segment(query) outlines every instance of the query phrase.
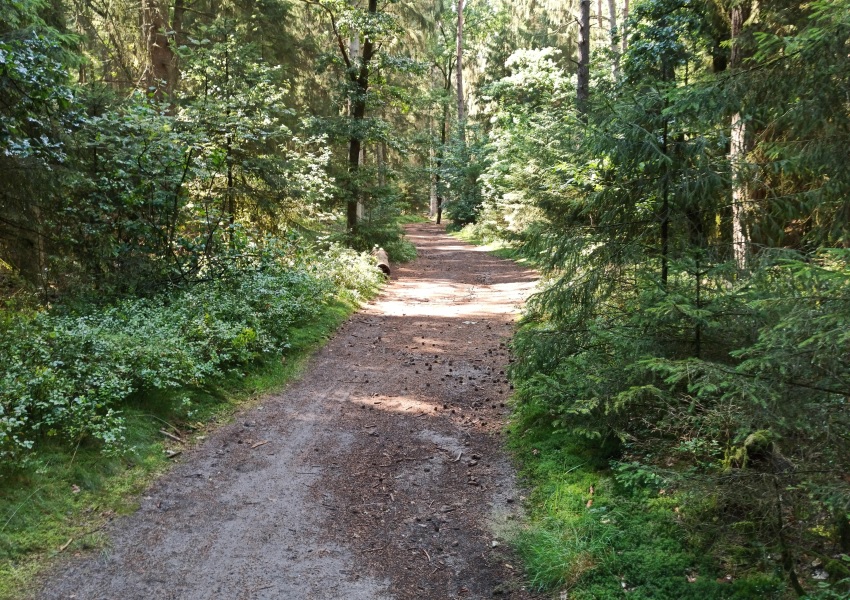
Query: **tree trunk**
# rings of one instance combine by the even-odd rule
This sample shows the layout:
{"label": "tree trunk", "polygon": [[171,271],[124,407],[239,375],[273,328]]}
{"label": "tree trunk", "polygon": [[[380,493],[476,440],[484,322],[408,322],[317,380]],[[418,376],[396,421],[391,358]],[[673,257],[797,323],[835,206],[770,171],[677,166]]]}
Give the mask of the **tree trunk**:
{"label": "tree trunk", "polygon": [[[447,99],[443,106],[443,114],[441,122],[441,143],[437,157],[437,172],[436,176],[437,198],[437,216],[436,223],[440,225],[443,207],[443,196],[440,187],[440,180],[441,182],[440,172],[447,135],[448,107]],[[447,92],[451,82],[447,80]]]}
{"label": "tree trunk", "polygon": [[[348,159],[351,182],[347,204],[347,227],[350,232],[356,232],[358,223],[358,205],[360,201],[359,181],[358,181],[362,143],[362,122],[365,118],[366,110],[366,103],[369,81],[369,65],[374,53],[374,44],[371,38],[366,37],[363,46],[359,69],[354,68],[356,64],[352,59],[349,70],[351,82],[355,85],[351,103],[350,115],[353,121],[352,126],[352,133],[349,140],[349,148]],[[377,0],[369,0],[367,11],[371,15],[375,15],[377,11]]]}
{"label": "tree trunk", "polygon": [[628,50],[627,36],[628,32],[627,27],[628,27],[629,7],[629,0],[625,0],[624,4],[623,15],[623,20],[622,33],[621,44],[622,52],[624,53]]}
{"label": "tree trunk", "polygon": [[456,55],[456,75],[457,97],[459,132],[461,140],[465,140],[464,122],[466,117],[465,112],[463,82],[462,58],[463,52],[463,16],[464,0],[458,0],[457,11],[457,32]]}
{"label": "tree trunk", "polygon": [[176,58],[171,46],[167,33],[170,29],[156,0],[142,0],[142,35],[146,51],[146,59],[148,63],[145,69],[143,80],[149,90],[153,90],[154,96],[157,100],[162,100],[164,96],[173,94],[177,80]]}
{"label": "tree trunk", "polygon": [[[437,175],[435,167],[436,167],[436,152],[433,146],[433,141],[431,147],[429,150],[429,163],[432,168],[430,178],[429,216],[429,218],[435,218],[437,211]],[[433,140],[433,133],[431,139]]]}
{"label": "tree trunk", "polygon": [[612,56],[614,77],[617,77],[619,73],[619,50],[617,44],[617,13],[616,0],[608,0],[610,33],[610,48]]}
{"label": "tree trunk", "polygon": [[589,78],[590,44],[590,0],[580,0],[580,12],[578,46],[577,100],[577,107],[580,113],[586,114],[589,97]]}
{"label": "tree trunk", "polygon": [[[742,114],[739,110],[733,115],[731,120],[730,149],[729,158],[732,175],[732,250],[737,269],[744,271],[747,267],[749,252],[749,237],[747,232],[745,219],[746,213],[745,204],[747,200],[746,180],[742,171],[746,153],[746,125]],[[741,62],[741,50],[737,40],[742,31],[744,20],[744,8],[739,4],[731,9],[731,38],[732,42],[729,66],[732,70],[737,69]]]}
{"label": "tree trunk", "polygon": [[745,156],[745,146],[746,126],[740,111],[732,116],[730,153],[729,158],[732,171],[732,235],[733,255],[737,266],[740,271],[746,269],[748,260],[749,242],[745,222],[746,183],[741,170]]}
{"label": "tree trunk", "polygon": [[372,253],[375,258],[376,265],[388,278],[391,274],[391,271],[388,256],[386,252],[383,248],[378,248]]}

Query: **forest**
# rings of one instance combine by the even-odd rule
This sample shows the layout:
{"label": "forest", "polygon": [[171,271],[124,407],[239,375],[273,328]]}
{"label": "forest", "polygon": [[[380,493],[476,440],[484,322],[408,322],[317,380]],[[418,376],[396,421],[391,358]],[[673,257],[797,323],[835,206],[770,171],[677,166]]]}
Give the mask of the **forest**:
{"label": "forest", "polygon": [[114,0],[0,0],[0,552],[4,587],[35,572],[29,558],[55,542],[55,530],[39,530],[41,515],[66,511],[65,501],[44,491],[64,480],[59,463],[84,471],[95,489],[104,477],[149,464],[144,450],[165,422],[191,423],[209,417],[238,380],[304,344],[305,327],[324,327],[317,340],[383,283],[368,252],[380,245],[395,263],[416,257],[400,225],[425,214],[467,239],[537,268],[542,278],[512,343],[513,417],[506,432],[529,489],[527,524],[514,540],[531,587],[566,598],[847,598],[850,586],[850,0]]}

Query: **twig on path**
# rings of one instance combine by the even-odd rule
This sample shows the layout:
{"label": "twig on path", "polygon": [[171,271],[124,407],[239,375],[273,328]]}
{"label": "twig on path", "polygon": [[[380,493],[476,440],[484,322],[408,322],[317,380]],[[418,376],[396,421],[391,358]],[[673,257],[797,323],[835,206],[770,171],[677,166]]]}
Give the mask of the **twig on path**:
{"label": "twig on path", "polygon": [[163,429],[160,429],[159,432],[163,435],[179,443],[185,443],[183,439],[182,438],[167,431]]}
{"label": "twig on path", "polygon": [[456,458],[451,461],[451,462],[455,463],[459,461],[463,453],[461,451]]}
{"label": "twig on path", "polygon": [[274,586],[270,584],[271,585],[267,585],[260,587],[252,588],[251,591],[251,593],[255,593],[255,592],[271,588]]}
{"label": "twig on path", "polygon": [[269,440],[263,440],[265,441],[258,442],[250,446],[251,449],[254,449],[267,444],[271,441]]}
{"label": "twig on path", "polygon": [[73,541],[73,538],[69,538],[69,540],[59,547],[58,552],[62,552],[68,548]]}
{"label": "twig on path", "polygon": [[422,548],[421,549],[428,559],[428,562],[431,563],[431,558],[429,554],[426,549]]}

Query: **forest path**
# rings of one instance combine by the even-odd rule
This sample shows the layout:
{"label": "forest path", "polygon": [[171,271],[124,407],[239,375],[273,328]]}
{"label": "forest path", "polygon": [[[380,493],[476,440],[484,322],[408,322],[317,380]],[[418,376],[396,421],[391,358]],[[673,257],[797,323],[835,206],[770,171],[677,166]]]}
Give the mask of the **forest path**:
{"label": "forest path", "polygon": [[447,236],[440,227],[429,223],[407,226],[409,239],[418,247],[418,260],[396,268],[389,285],[346,323],[314,358],[299,381],[237,416],[234,422],[218,430],[145,493],[139,512],[116,521],[109,530],[110,548],[97,556],[78,556],[55,570],[46,580],[39,598],[91,600],[179,599],[356,600],[527,597],[503,545],[494,545],[494,529],[513,517],[519,503],[512,469],[503,450],[500,434],[509,387],[503,371],[509,358],[505,346],[523,302],[535,284],[535,273]]}

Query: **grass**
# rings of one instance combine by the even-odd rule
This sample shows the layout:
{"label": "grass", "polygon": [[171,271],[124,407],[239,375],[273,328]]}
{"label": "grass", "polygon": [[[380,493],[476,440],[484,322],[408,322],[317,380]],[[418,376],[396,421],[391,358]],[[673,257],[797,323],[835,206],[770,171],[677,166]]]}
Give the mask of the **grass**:
{"label": "grass", "polygon": [[399,216],[396,221],[400,224],[419,223],[423,223],[430,222],[429,218],[423,214],[419,213],[411,213],[409,214],[404,214]]}
{"label": "grass", "polygon": [[357,307],[352,301],[336,300],[328,305],[316,320],[293,331],[286,354],[257,365],[251,373],[233,375],[212,389],[180,391],[191,401],[177,412],[164,408],[175,403],[163,397],[137,397],[126,410],[128,451],[120,456],[104,456],[97,447],[82,445],[71,451],[59,446],[46,448],[26,462],[23,470],[0,470],[0,600],[18,600],[33,593],[37,577],[59,556],[103,548],[105,543],[103,529],[114,516],[131,513],[137,509],[139,496],[155,478],[167,471],[172,463],[168,453],[181,450],[181,444],[161,434],[164,430],[185,440],[188,445],[200,443],[209,431],[229,420],[236,411],[257,401],[265,394],[279,389],[301,374],[307,360]]}
{"label": "grass", "polygon": [[510,260],[529,267],[536,268],[538,264],[533,257],[526,254],[517,246],[511,242],[500,238],[486,238],[481,236],[479,230],[472,226],[467,226],[458,230],[449,231],[449,234],[461,240],[479,246],[497,256],[504,259]]}
{"label": "grass", "polygon": [[551,429],[545,416],[531,413],[524,406],[516,406],[509,432],[509,440],[531,492],[527,507],[529,520],[513,541],[524,562],[530,586],[539,591],[568,591],[571,600],[605,600],[619,598],[664,600],[697,599],[782,599],[787,587],[779,577],[735,573],[732,580],[697,547],[693,545],[678,521],[677,511],[678,501],[675,495],[626,489],[608,467],[607,451],[594,444]]}

